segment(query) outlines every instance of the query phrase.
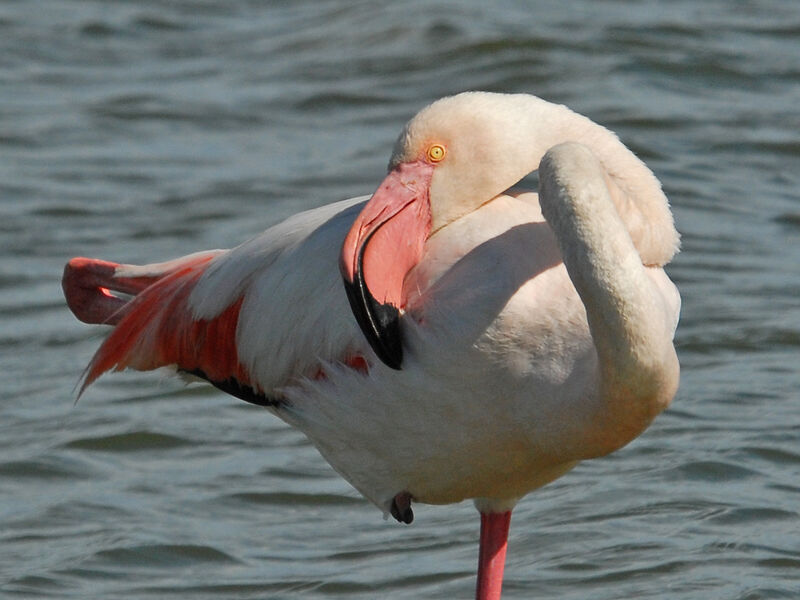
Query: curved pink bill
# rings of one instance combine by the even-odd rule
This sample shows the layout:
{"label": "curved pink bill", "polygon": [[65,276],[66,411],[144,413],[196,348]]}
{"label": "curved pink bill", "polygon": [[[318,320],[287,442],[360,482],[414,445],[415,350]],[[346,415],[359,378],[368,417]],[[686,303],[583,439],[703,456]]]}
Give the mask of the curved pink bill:
{"label": "curved pink bill", "polygon": [[382,361],[392,368],[399,369],[402,363],[402,347],[399,325],[400,309],[404,306],[403,283],[406,274],[420,259],[431,225],[429,188],[434,166],[423,161],[400,164],[390,172],[356,218],[344,241],[340,258],[340,269],[354,316],[374,351]]}

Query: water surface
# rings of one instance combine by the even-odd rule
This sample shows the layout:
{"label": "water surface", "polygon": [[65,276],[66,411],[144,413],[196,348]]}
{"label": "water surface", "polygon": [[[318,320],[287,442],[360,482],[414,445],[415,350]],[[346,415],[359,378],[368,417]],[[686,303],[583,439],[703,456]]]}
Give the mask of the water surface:
{"label": "water surface", "polygon": [[418,508],[411,528],[385,520],[329,468],[302,436],[263,412],[202,386],[188,386],[157,374],[123,374],[101,379],[76,406],[72,389],[103,334],[74,320],[63,303],[59,281],[65,260],[79,254],[130,262],[152,262],[206,248],[230,247],[298,210],[372,191],[383,175],[393,140],[403,123],[429,100],[466,89],[526,92],[568,105],[616,131],[662,179],[683,236],[683,251],[668,269],[685,301],[677,344],[683,369],[681,388],[671,408],[639,439],[611,457],[586,463],[523,501],[514,512],[504,598],[580,598],[759,599],[800,597],[800,409],[800,43],[800,9],[792,1],[631,3],[626,1],[405,3],[344,2],[67,1],[5,2],[0,6],[0,484],[0,592],[7,598],[467,598],[473,593],[478,519],[471,505]]}

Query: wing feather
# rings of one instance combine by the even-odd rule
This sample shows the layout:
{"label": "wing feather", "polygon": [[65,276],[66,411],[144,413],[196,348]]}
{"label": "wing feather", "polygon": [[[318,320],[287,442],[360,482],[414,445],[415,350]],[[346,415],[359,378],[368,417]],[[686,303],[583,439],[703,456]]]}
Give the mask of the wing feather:
{"label": "wing feather", "polygon": [[168,365],[200,376],[219,386],[237,386],[267,396],[297,377],[320,377],[320,364],[335,361],[360,364],[368,351],[347,304],[338,271],[338,255],[342,240],[365,199],[355,198],[296,215],[232,250],[200,253],[165,263],[141,266],[117,265],[112,278],[137,294],[120,309],[120,317],[113,320],[115,326],[84,372],[80,393],[106,371],[127,369],[148,370]]}

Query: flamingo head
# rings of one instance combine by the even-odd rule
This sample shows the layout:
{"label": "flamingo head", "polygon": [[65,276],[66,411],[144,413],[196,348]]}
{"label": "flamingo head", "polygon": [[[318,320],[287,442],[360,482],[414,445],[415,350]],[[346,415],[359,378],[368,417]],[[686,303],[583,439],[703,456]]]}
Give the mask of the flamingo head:
{"label": "flamingo head", "polygon": [[404,128],[396,143],[389,165],[389,173],[357,217],[345,239],[340,257],[340,268],[351,307],[358,323],[376,354],[388,366],[399,370],[403,362],[399,320],[404,304],[403,284],[406,274],[420,261],[427,238],[443,227],[483,205],[518,181],[534,168],[521,152],[526,146],[518,127],[530,100],[542,101],[530,96],[468,92],[436,101],[418,113]]}

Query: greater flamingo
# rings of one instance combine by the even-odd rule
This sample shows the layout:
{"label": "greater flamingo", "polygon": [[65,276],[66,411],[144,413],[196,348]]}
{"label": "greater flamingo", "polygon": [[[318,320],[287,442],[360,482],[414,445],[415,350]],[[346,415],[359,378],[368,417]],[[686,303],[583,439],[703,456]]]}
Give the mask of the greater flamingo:
{"label": "greater flamingo", "polygon": [[[370,198],[355,198],[298,214],[238,247],[195,254],[164,263],[136,266],[75,257],[65,268],[63,286],[68,304],[80,320],[115,326],[85,371],[81,391],[105,371],[129,368],[144,370],[171,365],[244,400],[258,404],[306,434],[332,466],[368,499],[403,523],[412,522],[412,501],[442,505],[472,498],[481,514],[477,599],[499,599],[511,511],[521,497],[569,471],[579,461],[608,454],[635,439],[670,402],[678,387],[679,367],[672,341],[681,304],[677,290],[661,268],[677,253],[679,240],[667,201],[655,176],[613,133],[565,107],[532,96],[469,92],[440,100],[421,110],[402,130],[391,156],[388,175]],[[540,195],[511,187],[538,167]]]}

